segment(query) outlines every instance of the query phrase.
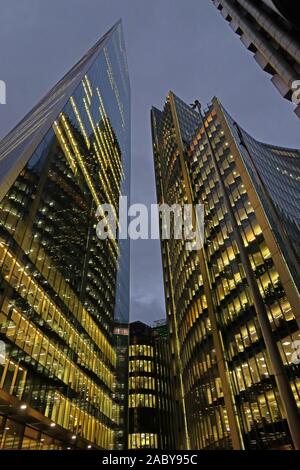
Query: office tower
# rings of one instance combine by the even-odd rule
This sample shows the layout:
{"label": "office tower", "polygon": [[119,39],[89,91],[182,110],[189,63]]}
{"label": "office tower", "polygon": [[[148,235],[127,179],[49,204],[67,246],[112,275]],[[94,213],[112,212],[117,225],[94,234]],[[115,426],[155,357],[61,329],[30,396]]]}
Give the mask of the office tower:
{"label": "office tower", "polygon": [[165,450],[177,450],[178,434],[180,430],[178,426],[178,409],[175,399],[173,380],[170,343],[168,337],[166,321],[159,321],[152,327],[138,321],[130,324],[129,369],[129,420],[128,449],[138,449],[147,448]]}
{"label": "office tower", "polygon": [[129,247],[126,240],[100,240],[96,234],[96,211],[100,204],[111,203],[118,214],[119,195],[129,196],[130,180],[130,89],[121,21],[111,28],[8,135],[0,144],[0,315],[2,352],[0,370],[0,445],[1,449],[121,448],[126,417],[126,388],[127,364],[129,273]]}
{"label": "office tower", "polygon": [[162,239],[161,245],[167,316],[174,361],[177,372],[177,395],[181,400],[185,421],[186,434],[183,438],[192,449],[250,449],[289,448],[293,442],[298,447],[299,429],[296,402],[300,407],[299,343],[300,335],[299,294],[300,154],[299,150],[284,149],[258,142],[237,125],[215,97],[202,117],[170,91],[162,111],[152,107],[151,115],[154,161],[159,204],[204,204],[204,227],[205,237],[203,249],[187,251],[185,239]]}
{"label": "office tower", "polygon": [[[254,2],[250,0],[213,0],[213,2],[220,11],[222,15],[229,23],[234,32],[240,36],[241,40],[248,50],[252,52],[256,61],[262,69],[272,76],[271,80],[284,98],[292,101],[293,93],[299,88],[300,58],[300,19],[298,11],[296,7],[296,2],[289,0],[281,0],[277,1],[267,0],[258,1]],[[300,117],[300,106],[298,102],[295,113]]]}

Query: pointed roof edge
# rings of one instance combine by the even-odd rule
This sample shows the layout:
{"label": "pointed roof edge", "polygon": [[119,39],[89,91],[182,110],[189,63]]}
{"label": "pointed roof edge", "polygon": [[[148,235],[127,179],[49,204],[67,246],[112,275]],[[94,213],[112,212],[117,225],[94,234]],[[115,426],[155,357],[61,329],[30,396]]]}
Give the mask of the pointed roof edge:
{"label": "pointed roof edge", "polygon": [[158,108],[155,106],[151,106],[150,113],[155,113],[153,114],[157,113],[162,114],[162,111]]}
{"label": "pointed roof edge", "polygon": [[[120,25],[122,25],[122,20],[120,17],[107,32],[98,39],[94,45],[90,47],[78,61],[51,87],[49,91],[44,94],[36,103],[23,117],[0,141],[0,160],[1,156],[2,145],[13,132],[43,103],[47,98],[53,94],[58,86],[82,64],[86,61],[87,62],[93,56],[97,49],[105,43],[116,29]],[[79,83],[79,79],[77,83]]]}
{"label": "pointed roof edge", "polygon": [[121,26],[123,33],[122,21],[120,18],[73,66],[30,110],[4,138],[0,142],[0,202],[15,180],[17,175],[26,164],[32,154],[41,142],[57,117],[60,111],[66,104],[74,91],[91,66],[97,55],[98,50],[102,49],[118,27]]}

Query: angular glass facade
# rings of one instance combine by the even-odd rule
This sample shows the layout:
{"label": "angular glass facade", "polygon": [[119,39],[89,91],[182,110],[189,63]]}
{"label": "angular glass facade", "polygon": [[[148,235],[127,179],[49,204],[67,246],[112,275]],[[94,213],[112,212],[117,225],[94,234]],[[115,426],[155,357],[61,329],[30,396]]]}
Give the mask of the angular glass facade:
{"label": "angular glass facade", "polygon": [[[192,449],[245,449],[288,448],[292,442],[286,417],[286,395],[279,390],[274,372],[274,366],[283,365],[292,402],[300,407],[300,368],[296,350],[300,340],[299,319],[300,298],[296,275],[299,269],[298,258],[290,260],[286,244],[296,249],[297,239],[289,228],[288,222],[298,231],[300,182],[297,178],[300,166],[300,151],[273,147],[258,142],[237,127],[216,98],[206,111],[203,120],[205,128],[200,122],[193,138],[186,142],[178,116],[185,108],[171,91],[162,112],[152,108],[152,131],[158,202],[170,204],[178,203],[205,204],[205,247],[198,251],[186,251],[185,240],[161,240],[168,324],[177,372],[177,395],[181,396],[187,435],[184,439]],[[265,309],[271,340],[266,344],[263,338],[261,317],[254,300],[257,294],[253,286],[253,279]],[[276,362],[269,343],[278,347],[280,359]],[[286,202],[292,192],[297,195],[288,208]],[[242,251],[246,253],[250,269],[250,273],[242,258]],[[275,225],[275,214],[282,219],[282,225]],[[187,121],[192,112],[185,104]],[[226,199],[227,197],[235,222],[231,218]]]}
{"label": "angular glass facade", "polygon": [[[116,239],[98,240],[96,233],[96,210],[101,203],[113,204],[117,215],[120,195],[130,197],[130,88],[122,28],[119,21],[71,70],[0,144],[0,312],[1,340],[5,345],[4,358],[0,366],[0,448],[40,448],[93,447],[106,449],[121,448],[126,416],[125,374],[127,353],[129,306],[129,243]],[[115,353],[120,348],[124,356]]]}

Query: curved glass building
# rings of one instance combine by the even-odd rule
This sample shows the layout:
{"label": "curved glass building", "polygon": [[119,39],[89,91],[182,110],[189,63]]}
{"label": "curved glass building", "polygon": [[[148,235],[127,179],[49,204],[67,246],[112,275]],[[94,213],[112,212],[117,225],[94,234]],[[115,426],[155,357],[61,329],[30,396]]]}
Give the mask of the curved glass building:
{"label": "curved glass building", "polygon": [[[300,405],[300,374],[298,342],[300,338],[299,253],[300,179],[300,154],[298,150],[285,149],[259,143],[237,125],[215,97],[206,110],[201,123],[197,114],[170,91],[162,112],[153,107],[151,114],[154,157],[158,203],[203,204],[205,213],[204,226],[205,237],[204,248],[187,252],[184,240],[161,240],[167,316],[176,373],[177,400],[181,403],[185,434],[182,433],[182,445],[195,449],[284,449],[293,447],[286,411],[287,403],[292,404],[295,419]],[[284,369],[287,386],[285,390],[279,385],[274,370]],[[261,308],[256,307],[259,296]],[[267,328],[269,337],[264,334]]]}
{"label": "curved glass building", "polygon": [[[236,127],[237,125],[224,109],[223,111],[228,125],[232,133],[238,144],[245,165],[250,175],[272,229],[275,233],[281,250],[290,269],[298,289],[300,289],[300,275],[299,271],[300,257],[300,151],[296,149],[289,149],[262,143],[257,141],[242,129]],[[286,246],[290,244],[290,249]]]}
{"label": "curved glass building", "polygon": [[122,448],[126,423],[127,352],[129,305],[129,244],[117,239],[98,240],[96,233],[96,210],[101,203],[112,203],[117,215],[120,195],[130,197],[130,88],[122,28],[120,21],[108,31],[33,109],[0,144],[0,337],[2,348],[0,371],[0,447],[4,449]]}

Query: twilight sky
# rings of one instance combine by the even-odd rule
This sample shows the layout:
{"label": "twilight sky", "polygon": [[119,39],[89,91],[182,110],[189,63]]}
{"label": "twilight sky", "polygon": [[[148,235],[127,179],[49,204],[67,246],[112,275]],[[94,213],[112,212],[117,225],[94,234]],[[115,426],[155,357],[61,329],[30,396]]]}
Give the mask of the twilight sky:
{"label": "twilight sky", "polygon": [[[0,0],[0,80],[5,80],[7,87],[7,105],[0,105],[0,139],[4,136],[31,108],[78,60],[117,19],[123,19],[132,90],[132,130],[133,140],[132,201],[151,204],[156,202],[152,156],[149,112],[152,105],[161,107],[170,88],[187,103],[197,98],[205,104],[215,95],[219,97],[226,108],[246,130],[259,140],[285,146],[300,147],[299,121],[293,114],[291,104],[282,99],[270,82],[269,76],[262,72],[210,0]],[[131,284],[131,320],[139,319],[151,324],[154,320],[164,317],[164,305],[159,241],[138,241],[132,243]]]}

